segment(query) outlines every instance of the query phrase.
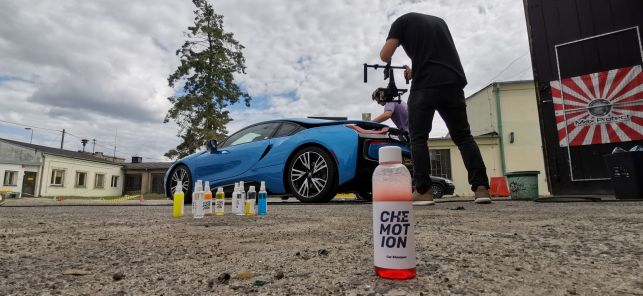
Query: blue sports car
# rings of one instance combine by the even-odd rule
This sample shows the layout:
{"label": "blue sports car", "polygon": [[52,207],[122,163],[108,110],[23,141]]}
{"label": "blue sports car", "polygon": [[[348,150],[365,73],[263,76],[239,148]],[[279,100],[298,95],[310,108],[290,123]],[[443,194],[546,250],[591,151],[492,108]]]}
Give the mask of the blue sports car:
{"label": "blue sports car", "polygon": [[[171,196],[179,184],[186,193],[186,202],[190,202],[193,187],[196,180],[210,181],[211,187],[223,186],[226,192],[232,191],[235,182],[244,181],[247,186],[253,185],[257,186],[260,181],[265,181],[267,189],[271,194],[291,194],[302,202],[328,202],[339,192],[355,192],[360,199],[371,200],[371,179],[373,171],[377,165],[378,149],[383,146],[394,145],[402,148],[405,164],[411,168],[410,153],[405,136],[399,130],[377,123],[362,121],[308,119],[285,119],[257,123],[242,129],[228,137],[220,143],[208,141],[206,151],[198,152],[177,161],[166,172],[164,180],[167,196]],[[453,193],[453,184],[445,179],[432,177],[435,192],[437,187],[443,195]]]}

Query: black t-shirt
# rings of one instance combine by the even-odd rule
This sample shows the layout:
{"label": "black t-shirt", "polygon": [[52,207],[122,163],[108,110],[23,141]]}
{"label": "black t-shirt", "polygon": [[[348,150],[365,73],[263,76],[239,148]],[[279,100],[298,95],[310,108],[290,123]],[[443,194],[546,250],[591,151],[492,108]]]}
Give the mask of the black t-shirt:
{"label": "black t-shirt", "polygon": [[448,86],[464,87],[467,82],[459,57],[447,25],[441,18],[429,15],[417,13],[407,13],[394,21],[390,29],[387,39],[393,38],[398,39],[403,48],[412,61],[413,79],[411,89],[415,90]]}

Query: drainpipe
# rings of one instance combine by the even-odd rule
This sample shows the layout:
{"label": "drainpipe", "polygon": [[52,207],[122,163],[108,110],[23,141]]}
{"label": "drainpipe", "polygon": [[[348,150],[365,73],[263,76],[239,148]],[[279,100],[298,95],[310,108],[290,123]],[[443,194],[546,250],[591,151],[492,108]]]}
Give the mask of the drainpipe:
{"label": "drainpipe", "polygon": [[496,108],[497,120],[499,139],[500,156],[501,162],[501,170],[503,177],[506,173],[506,163],[504,149],[504,139],[503,132],[502,117],[500,101],[500,84],[495,82],[494,86],[495,98]]}

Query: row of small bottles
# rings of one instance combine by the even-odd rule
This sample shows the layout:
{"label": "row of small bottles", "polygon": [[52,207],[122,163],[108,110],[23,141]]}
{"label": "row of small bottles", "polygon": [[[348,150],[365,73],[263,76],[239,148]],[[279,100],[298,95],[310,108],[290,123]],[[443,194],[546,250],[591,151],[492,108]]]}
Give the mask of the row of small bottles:
{"label": "row of small bottles", "polygon": [[[234,193],[232,193],[232,212],[237,215],[244,215],[248,216],[267,215],[267,193],[265,189],[265,182],[261,181],[261,186],[258,195],[255,190],[255,186],[250,186],[248,191],[245,192],[244,182],[235,183]],[[194,191],[192,195],[192,214],[194,218],[199,219],[210,215],[223,216],[225,213],[225,195],[222,187],[218,187],[213,201],[209,183],[207,180],[204,188],[201,180],[197,180],[194,187]],[[181,186],[177,186],[173,198],[173,217],[182,217],[184,210],[184,195]]]}

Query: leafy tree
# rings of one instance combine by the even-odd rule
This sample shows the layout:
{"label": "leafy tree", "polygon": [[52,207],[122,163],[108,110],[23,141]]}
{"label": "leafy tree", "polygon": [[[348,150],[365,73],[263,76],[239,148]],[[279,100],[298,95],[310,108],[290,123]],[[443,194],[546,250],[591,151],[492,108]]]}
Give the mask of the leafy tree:
{"label": "leafy tree", "polygon": [[167,98],[173,105],[165,116],[164,123],[174,120],[179,126],[178,136],[183,140],[177,147],[168,151],[164,156],[174,159],[183,157],[196,152],[208,139],[222,140],[227,134],[226,126],[232,119],[225,108],[243,99],[246,106],[250,106],[250,96],[234,83],[233,73],[240,73],[245,74],[245,59],[242,53],[243,46],[233,38],[233,34],[223,31],[223,16],[216,14],[211,3],[206,0],[192,0],[196,7],[194,25],[189,27],[185,34],[187,39],[180,49],[175,52],[180,58],[181,65],[168,77],[169,86],[174,88],[177,83],[184,83],[182,93]]}

